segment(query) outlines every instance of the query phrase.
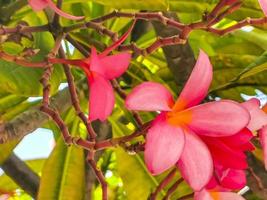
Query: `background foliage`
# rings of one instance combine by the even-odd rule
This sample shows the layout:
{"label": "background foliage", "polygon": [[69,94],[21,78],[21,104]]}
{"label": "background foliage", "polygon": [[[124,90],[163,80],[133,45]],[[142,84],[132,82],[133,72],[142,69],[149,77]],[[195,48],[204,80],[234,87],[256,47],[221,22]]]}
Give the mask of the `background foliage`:
{"label": "background foliage", "polygon": [[[208,32],[198,30],[191,33],[189,39],[189,44],[195,55],[200,47],[207,52],[212,61],[214,69],[214,77],[210,94],[211,98],[219,97],[242,101],[241,94],[255,95],[255,88],[266,94],[267,92],[267,35],[266,26],[256,27],[246,27],[225,36],[220,37]],[[40,125],[53,131],[56,143],[53,151],[48,158],[35,160],[24,161],[30,168],[40,176],[40,185],[38,199],[42,200],[75,199],[84,199],[86,193],[96,200],[101,198],[101,188],[95,179],[91,185],[87,184],[89,169],[85,162],[85,155],[82,149],[74,146],[66,147],[59,135],[59,129],[51,122],[47,122]],[[105,173],[109,186],[110,199],[146,199],[155,188],[164,175],[157,177],[151,176],[146,169],[141,153],[135,155],[118,148],[102,152],[99,156],[98,165]],[[204,12],[210,11],[218,1],[214,0],[134,0],[118,0],[114,1],[106,0],[94,0],[90,1],[78,0],[65,0],[63,10],[76,15],[85,15],[88,20],[108,13],[116,9],[129,12],[148,11],[154,11],[175,12],[180,20],[185,23],[190,23],[201,19]],[[42,69],[25,68],[13,63],[0,60],[0,124],[9,122],[17,116],[30,110],[41,102],[37,101],[28,101],[28,97],[40,97],[42,93],[42,88],[39,82],[42,74]],[[178,87],[175,81],[175,75],[169,69],[163,50],[159,49],[152,54],[145,57],[141,56],[133,60],[129,69],[119,81],[127,92],[136,85],[146,80],[151,80],[160,82],[169,87],[176,96],[182,84]],[[22,38],[21,42],[7,41],[1,44],[0,48],[9,53],[18,55],[25,47],[33,47],[40,50],[34,59],[41,60],[51,49],[54,43],[52,35],[48,32],[33,33],[33,38]],[[116,107],[108,121],[112,128],[112,138],[133,133],[135,123],[132,117],[126,110],[120,97],[116,95]],[[22,21],[30,25],[39,25],[47,23],[47,16],[42,12],[34,13],[29,6],[24,6],[7,19],[0,13],[0,21],[5,25],[11,27]],[[247,17],[262,17],[263,14],[256,0],[244,0],[241,8],[218,24],[218,28],[225,28]],[[86,29],[72,32],[71,36],[89,48],[92,44],[99,49],[103,49],[103,44],[111,44],[110,39],[91,30]],[[0,178],[0,193],[11,193],[14,199],[31,199],[11,178],[4,174]],[[62,115],[72,133],[84,136],[85,128],[75,115],[74,110],[69,108]],[[136,44],[140,47],[145,47],[152,43],[157,35],[151,24],[136,40]],[[122,33],[127,29],[130,19],[116,18],[105,22],[105,26],[114,31]],[[53,95],[57,94],[60,83],[65,83],[66,79],[61,66],[56,66],[51,81]],[[4,164],[9,157],[15,147],[21,141],[13,141],[6,144],[0,144],[0,165]],[[190,192],[189,187],[183,183],[171,198],[176,199],[180,196]],[[67,54],[72,58],[80,58],[83,56],[76,50],[72,51],[72,46],[66,42],[65,46]],[[84,75],[78,68],[72,68],[76,83],[84,81]],[[261,192],[256,189],[247,195],[248,199],[264,199]],[[87,111],[87,88],[80,95],[83,111]],[[15,2],[11,0],[1,0],[0,4],[2,8]],[[142,113],[142,117],[146,121],[153,118],[153,114]],[[61,19],[62,25],[70,25],[72,21]],[[260,159],[260,149],[255,156]],[[5,39],[0,36],[0,41]],[[89,186],[91,190],[87,191]]]}

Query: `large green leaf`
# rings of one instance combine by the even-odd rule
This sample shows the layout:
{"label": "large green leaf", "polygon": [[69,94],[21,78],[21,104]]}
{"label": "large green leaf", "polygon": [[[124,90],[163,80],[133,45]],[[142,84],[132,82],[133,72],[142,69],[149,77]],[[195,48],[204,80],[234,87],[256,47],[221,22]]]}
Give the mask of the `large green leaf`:
{"label": "large green leaf", "polygon": [[168,0],[144,0],[146,1],[141,0],[137,0],[133,1],[129,0],[120,0],[116,1],[102,0],[92,0],[95,2],[102,4],[106,6],[110,6],[110,7],[119,9],[123,8],[130,9],[139,9],[158,10],[167,10],[169,5],[167,4],[169,4]]}
{"label": "large green leaf", "polygon": [[[43,169],[42,174],[41,182],[38,196],[38,200],[63,200],[83,199],[85,186],[85,158],[83,149],[79,148],[75,146],[67,147],[61,138],[59,138],[55,147],[51,155],[47,160]],[[74,131],[72,132],[77,131],[78,123],[75,123],[75,128],[71,129]]]}
{"label": "large green leaf", "polygon": [[[144,163],[143,160],[140,155],[130,155],[121,149],[119,148],[115,150],[116,154],[118,170],[119,176],[122,178],[125,190],[126,190],[128,200],[134,199],[138,199],[142,196],[145,200],[153,190],[158,184],[157,180],[148,172]],[[125,129],[124,124],[120,126],[118,122],[112,121],[112,119],[110,119],[112,125],[114,136],[119,137],[119,136],[123,136],[125,133]]]}
{"label": "large green leaf", "polygon": [[[13,63],[0,60],[0,92],[6,92],[23,96],[40,96],[42,93],[42,88],[39,80],[41,78],[43,71],[42,69],[30,68],[23,67]],[[29,41],[24,43],[20,45],[9,42],[10,43],[5,43],[4,49],[9,52],[13,54],[19,53],[23,48],[31,46],[36,49],[40,49],[38,55],[33,58],[34,61],[38,61],[43,60],[49,51],[53,48],[54,42],[52,35],[48,32],[41,32],[33,34],[34,40],[33,42]],[[56,66],[51,79],[52,92],[56,91],[63,77],[63,70],[57,64]],[[32,26],[41,24],[46,22],[46,18],[42,15],[38,16],[34,13],[32,13],[22,18]]]}

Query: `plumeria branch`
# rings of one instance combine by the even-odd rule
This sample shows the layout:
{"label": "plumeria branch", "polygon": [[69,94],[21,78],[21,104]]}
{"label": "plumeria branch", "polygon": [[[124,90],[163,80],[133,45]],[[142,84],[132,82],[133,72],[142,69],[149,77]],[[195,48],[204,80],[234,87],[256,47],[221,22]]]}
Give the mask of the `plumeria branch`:
{"label": "plumeria branch", "polygon": [[194,197],[194,193],[189,193],[191,194],[185,195],[177,199],[178,200],[183,200],[192,199]]}
{"label": "plumeria branch", "polygon": [[178,179],[168,190],[167,193],[163,199],[164,200],[168,200],[170,197],[176,190],[181,183],[182,183],[184,179],[182,178]]}
{"label": "plumeria branch", "polygon": [[170,171],[169,173],[161,182],[153,193],[152,192],[149,199],[151,200],[155,200],[160,191],[164,189],[164,187],[166,187],[173,179],[174,178],[177,171],[177,170],[175,167],[172,171],[171,169],[171,173]]}
{"label": "plumeria branch", "polygon": [[[131,111],[136,123],[136,131],[129,135],[117,138],[113,138],[96,142],[96,134],[85,114],[81,109],[73,77],[70,68],[67,64],[63,64],[64,71],[67,79],[72,103],[77,115],[85,125],[89,135],[89,139],[83,139],[79,137],[74,137],[70,134],[67,126],[61,117],[57,109],[53,108],[50,104],[50,80],[53,70],[53,65],[47,61],[51,58],[55,58],[58,54],[61,59],[66,59],[64,52],[61,46],[61,42],[65,39],[68,41],[86,57],[90,55],[89,50],[85,48],[78,42],[71,37],[69,33],[77,30],[91,28],[103,35],[110,37],[115,43],[119,41],[117,33],[110,30],[101,24],[113,18],[119,18],[140,19],[150,21],[158,21],[165,25],[179,30],[180,34],[170,37],[158,38],[149,46],[145,48],[140,48],[134,43],[127,45],[115,45],[107,54],[116,47],[120,51],[127,51],[131,50],[135,56],[141,55],[146,56],[152,53],[160,47],[171,45],[182,44],[186,43],[190,33],[194,30],[201,29],[219,35],[224,35],[248,25],[261,25],[267,23],[267,18],[252,19],[248,18],[224,29],[217,29],[211,26],[217,23],[230,14],[238,9],[241,5],[241,1],[231,1],[221,0],[214,8],[211,12],[204,16],[202,21],[189,24],[184,24],[165,16],[160,12],[144,12],[132,13],[115,11],[104,16],[82,23],[77,23],[73,25],[62,27],[59,22],[59,15],[55,14],[52,23],[46,25],[29,27],[27,26],[19,25],[13,28],[0,27],[0,35],[31,33],[37,32],[50,31],[56,39],[54,47],[47,56],[46,61],[38,63],[32,63],[23,57],[19,56],[10,55],[0,50],[0,58],[7,61],[16,63],[23,66],[29,67],[44,68],[44,72],[40,81],[43,87],[43,98],[40,110],[47,114],[57,125],[61,131],[65,143],[69,145],[73,144],[79,146],[88,151],[87,159],[102,187],[102,199],[107,200],[108,196],[108,190],[106,181],[103,172],[97,166],[95,159],[95,152],[103,149],[120,146],[128,150],[132,148],[127,144],[139,136],[144,136],[151,125],[151,121],[144,123],[137,112]],[[177,169],[175,168],[170,172],[151,195],[150,198],[152,200],[156,199],[157,194],[174,178]],[[122,99],[126,99],[126,93],[115,78],[111,82],[114,89]],[[183,180],[182,178],[176,181],[169,189],[164,199],[168,199]],[[137,149],[143,150],[145,144],[137,143],[133,148],[137,147]],[[194,194],[189,194],[179,198],[179,200],[192,198]],[[62,0],[57,0],[57,8],[61,8]]]}

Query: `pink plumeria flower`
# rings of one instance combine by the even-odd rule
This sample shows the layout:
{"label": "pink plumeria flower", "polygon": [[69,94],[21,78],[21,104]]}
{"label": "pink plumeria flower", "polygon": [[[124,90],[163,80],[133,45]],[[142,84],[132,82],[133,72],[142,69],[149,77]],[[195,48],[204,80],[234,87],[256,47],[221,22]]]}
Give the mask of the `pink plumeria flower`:
{"label": "pink plumeria flower", "polygon": [[99,55],[94,47],[91,48],[91,55],[89,58],[74,60],[61,59],[55,58],[49,59],[50,62],[55,63],[72,64],[81,67],[87,75],[88,83],[90,88],[89,103],[89,120],[92,121],[98,119],[102,121],[106,120],[107,118],[112,112],[115,102],[115,98],[112,85],[111,86],[110,80],[114,79],[122,75],[127,69],[130,63],[131,57],[131,53],[127,52],[118,53],[114,55],[108,55],[111,51],[118,47],[128,36],[132,29],[135,23],[135,21],[127,32],[122,35],[117,42],[113,44],[103,51]]}
{"label": "pink plumeria flower", "polygon": [[264,12],[265,16],[267,16],[267,0],[258,0],[259,3],[263,12]]}
{"label": "pink plumeria flower", "polygon": [[214,165],[214,173],[212,178],[209,182],[205,189],[220,189],[224,188],[226,190],[233,190],[242,189],[246,184],[246,174],[244,170],[247,169],[248,165],[246,160],[246,156],[245,152],[254,150],[254,146],[250,141],[253,137],[251,131],[245,128],[238,133],[234,135],[223,137],[218,137],[200,136],[205,143],[208,147],[211,153],[213,159]]}
{"label": "pink plumeria flower", "polygon": [[247,127],[252,131],[257,131],[259,132],[260,140],[263,150],[265,166],[265,167],[267,171],[267,115],[265,109],[267,108],[260,109],[260,102],[258,99],[254,98],[251,99],[243,103],[242,102],[242,106],[246,108],[250,113],[251,117],[251,119]]}
{"label": "pink plumeria flower", "polygon": [[207,145],[200,139],[198,135],[204,135],[214,137],[230,136],[236,134],[248,124],[249,118],[249,112],[236,102],[225,100],[197,105],[206,97],[212,78],[212,66],[207,55],[201,50],[196,64],[191,75],[177,101],[175,103],[171,94],[165,87],[160,84],[152,82],[145,82],[135,88],[128,96],[125,103],[127,108],[131,110],[148,111],[161,111],[161,114],[153,121],[152,126],[148,131],[146,138],[145,153],[144,151],[145,162],[150,172],[155,175],[159,174],[163,172],[176,164],[180,169],[182,175],[192,188],[196,191],[201,190],[208,182],[211,178],[213,173],[213,160]]}
{"label": "pink plumeria flower", "polygon": [[63,17],[66,18],[74,20],[79,20],[84,19],[84,16],[74,16],[64,12],[57,7],[52,0],[28,0],[29,5],[31,6],[34,11],[40,11],[48,7],[52,9],[54,12]]}
{"label": "pink plumeria flower", "polygon": [[242,196],[237,194],[237,193],[221,191],[208,191],[204,189],[199,192],[195,192],[194,199],[195,200],[245,200]]}

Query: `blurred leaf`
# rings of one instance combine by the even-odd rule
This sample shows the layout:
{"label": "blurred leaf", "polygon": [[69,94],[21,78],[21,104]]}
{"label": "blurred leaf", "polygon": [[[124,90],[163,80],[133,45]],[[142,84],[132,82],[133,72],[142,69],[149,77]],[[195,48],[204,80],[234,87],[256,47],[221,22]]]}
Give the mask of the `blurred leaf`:
{"label": "blurred leaf", "polygon": [[169,5],[168,6],[169,1],[168,3],[169,0],[144,0],[146,1],[138,0],[133,1],[129,0],[120,0],[116,1],[102,0],[92,0],[95,2],[102,4],[106,6],[110,6],[110,7],[119,9],[123,8],[130,9],[139,9],[158,10],[167,10]]}
{"label": "blurred leaf", "polygon": [[[69,147],[65,144],[61,138],[59,138],[55,147],[52,153],[47,160],[43,169],[42,174],[41,182],[38,196],[38,200],[58,200],[65,199],[63,200],[83,199],[85,186],[85,160],[84,153],[83,149],[73,146]],[[77,133],[78,129],[78,123],[76,119],[72,128],[72,133]]]}

